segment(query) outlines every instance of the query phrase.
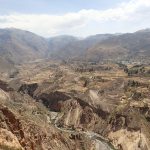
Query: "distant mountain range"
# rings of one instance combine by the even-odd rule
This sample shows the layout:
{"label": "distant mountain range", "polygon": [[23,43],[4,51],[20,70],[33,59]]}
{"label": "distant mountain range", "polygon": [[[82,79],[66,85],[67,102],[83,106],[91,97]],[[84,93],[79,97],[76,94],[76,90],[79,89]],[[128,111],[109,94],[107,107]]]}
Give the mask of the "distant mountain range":
{"label": "distant mountain range", "polygon": [[134,33],[120,34],[100,34],[81,39],[71,36],[60,36],[49,38],[44,38],[33,33],[27,31],[11,28],[6,29],[0,29],[0,65],[8,64],[7,66],[26,62],[41,58],[45,58],[66,60],[70,59],[81,60],[99,61],[110,60],[114,61],[118,60],[119,61],[123,60],[132,61],[149,61],[150,53],[150,29],[141,30]]}

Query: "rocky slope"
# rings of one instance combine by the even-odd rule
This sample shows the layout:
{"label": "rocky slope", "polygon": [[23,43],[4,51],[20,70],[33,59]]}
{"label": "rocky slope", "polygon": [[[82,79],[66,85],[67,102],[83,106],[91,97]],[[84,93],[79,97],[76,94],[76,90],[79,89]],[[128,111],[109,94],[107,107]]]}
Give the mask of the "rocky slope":
{"label": "rocky slope", "polygon": [[[112,144],[116,149],[122,150],[148,150],[150,143],[150,133],[149,114],[150,110],[149,108],[150,104],[149,85],[149,77],[147,73],[150,68],[148,65],[143,66],[145,71],[141,74],[128,74],[133,68],[140,69],[136,66],[123,66],[119,64],[95,64],[79,63],[73,62],[69,64],[46,62],[47,63],[41,62],[35,65],[34,63],[24,68],[22,73],[18,74],[17,78],[20,78],[20,86],[16,87],[12,82],[8,83],[22,95],[27,95],[36,102],[42,104],[47,110],[50,115],[51,124],[53,124],[55,128],[65,133],[73,133],[91,137],[89,141],[96,140],[94,141],[101,140],[95,145],[99,145],[102,141],[101,136],[107,144],[107,146]],[[30,71],[29,66],[32,70],[32,74],[26,75],[26,70]],[[36,77],[34,73],[34,69],[36,73]],[[87,143],[82,142],[87,146]]]}
{"label": "rocky slope", "polygon": [[[49,149],[80,150],[84,149],[91,150],[98,150],[102,148],[108,150],[116,149],[123,150],[149,150],[150,140],[150,77],[149,54],[149,42],[150,32],[146,30],[134,33],[114,36],[110,35],[99,35],[80,40],[76,38],[67,36],[57,37],[53,39],[45,39],[28,32],[14,29],[8,29],[4,30],[0,30],[0,72],[1,77],[0,84],[0,149],[6,149],[45,150]],[[53,60],[45,59],[46,56],[50,57],[54,56]],[[68,57],[71,59],[64,59]],[[25,61],[27,63],[20,63]],[[124,62],[124,64],[118,62]]]}
{"label": "rocky slope", "polygon": [[[15,150],[57,150],[62,149],[66,150],[75,149],[89,149],[94,150],[98,142],[92,140],[87,136],[85,134],[81,134],[77,132],[73,133],[71,132],[62,131],[54,126],[51,122],[51,113],[42,105],[36,101],[27,94],[21,94],[13,89],[9,87],[7,83],[1,81],[0,86],[1,84],[0,91],[0,149],[4,150],[8,149]],[[99,143],[102,145],[104,143]]]}

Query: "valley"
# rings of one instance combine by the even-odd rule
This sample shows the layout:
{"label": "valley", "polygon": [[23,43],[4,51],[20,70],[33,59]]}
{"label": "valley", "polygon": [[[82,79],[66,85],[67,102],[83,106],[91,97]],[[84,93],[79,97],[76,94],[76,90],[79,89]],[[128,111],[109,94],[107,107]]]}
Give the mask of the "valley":
{"label": "valley", "polygon": [[[141,74],[127,74],[136,65],[127,65],[126,68],[120,64],[110,63],[105,64],[76,61],[69,62],[44,60],[38,60],[36,61],[16,66],[18,73],[12,78],[6,75],[0,85],[1,91],[1,111],[4,117],[6,110],[14,115],[20,123],[24,128],[28,127],[30,129],[20,129],[24,131],[27,130],[25,134],[28,134],[22,140],[17,136],[18,132],[8,128],[2,127],[1,130],[4,128],[7,132],[11,132],[12,136],[14,136],[18,145],[22,149],[38,149],[36,144],[37,140],[44,141],[45,143],[40,143],[39,149],[60,149],[59,147],[66,149],[73,149],[105,150],[117,149],[130,150],[137,149],[148,150],[150,143],[150,136],[149,111],[150,101],[149,97],[150,83],[150,76],[148,73],[150,68],[147,64],[142,66],[145,71]],[[5,126],[12,126],[11,129],[15,125],[10,119],[4,119]],[[31,144],[30,143],[24,145],[21,141],[26,138],[32,138]],[[50,138],[53,131],[55,138],[51,138],[51,143],[48,144],[45,140]],[[3,139],[6,145],[11,147],[11,142],[8,142],[7,139]],[[57,140],[57,144],[53,148],[51,147]],[[37,129],[31,130],[32,126],[36,126]],[[42,140],[34,138],[32,137],[38,135],[36,136]],[[65,145],[63,145],[62,140],[65,140]],[[39,129],[42,133],[37,132]],[[24,125],[25,121],[28,125]],[[70,148],[66,144],[69,144]],[[127,138],[128,140],[124,142]]]}
{"label": "valley", "polygon": [[74,37],[67,36],[63,36],[46,39],[29,32],[15,29],[0,30],[0,149],[8,150],[102,150],[150,150],[150,71],[149,52],[150,32],[146,30],[139,32],[118,35],[108,34],[91,36],[84,39],[78,39]]}

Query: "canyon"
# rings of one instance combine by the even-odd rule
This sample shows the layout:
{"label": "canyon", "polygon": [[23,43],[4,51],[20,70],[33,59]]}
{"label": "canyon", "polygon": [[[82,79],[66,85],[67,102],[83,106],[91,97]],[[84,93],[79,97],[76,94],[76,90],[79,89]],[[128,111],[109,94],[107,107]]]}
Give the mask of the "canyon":
{"label": "canyon", "polygon": [[16,29],[1,29],[0,32],[0,149],[5,150],[98,150],[150,150],[150,83],[149,46],[150,32],[146,30],[128,34],[115,35],[109,34],[92,36],[85,39],[78,39],[74,37],[67,36],[63,36],[46,39],[29,32]]}

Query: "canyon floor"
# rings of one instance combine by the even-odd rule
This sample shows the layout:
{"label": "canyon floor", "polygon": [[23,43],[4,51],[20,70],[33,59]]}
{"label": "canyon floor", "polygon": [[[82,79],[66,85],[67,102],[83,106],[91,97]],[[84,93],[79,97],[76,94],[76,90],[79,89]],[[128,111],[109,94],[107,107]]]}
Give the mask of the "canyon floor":
{"label": "canyon floor", "polygon": [[101,63],[74,61],[66,62],[64,61],[58,62],[47,60],[38,60],[24,64],[16,66],[15,71],[7,73],[1,73],[0,88],[0,149],[5,150],[149,150],[150,148],[150,69],[149,65],[145,65],[129,64],[125,65],[116,63]]}

